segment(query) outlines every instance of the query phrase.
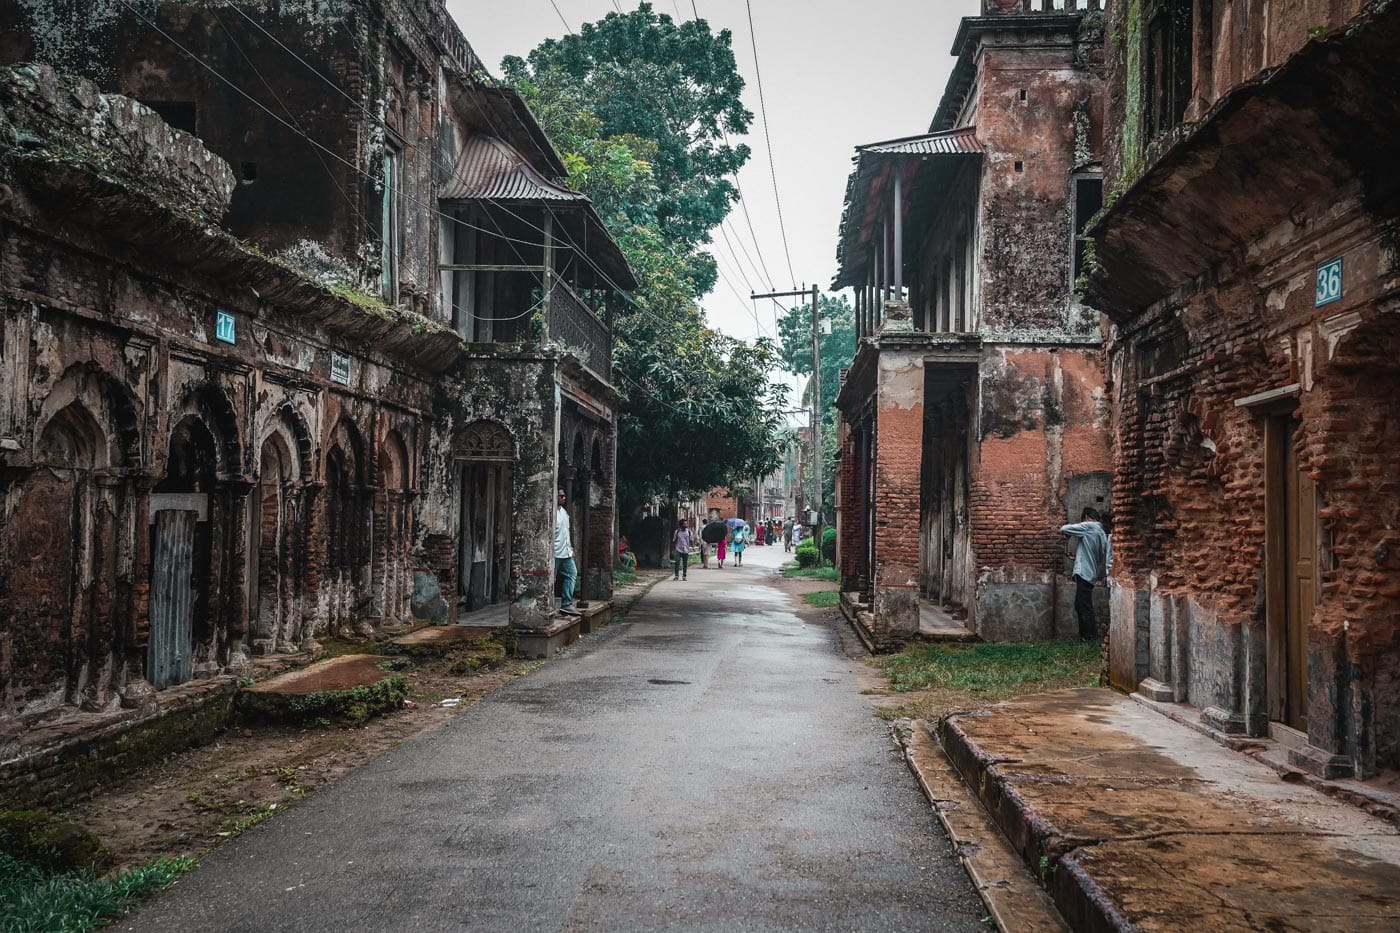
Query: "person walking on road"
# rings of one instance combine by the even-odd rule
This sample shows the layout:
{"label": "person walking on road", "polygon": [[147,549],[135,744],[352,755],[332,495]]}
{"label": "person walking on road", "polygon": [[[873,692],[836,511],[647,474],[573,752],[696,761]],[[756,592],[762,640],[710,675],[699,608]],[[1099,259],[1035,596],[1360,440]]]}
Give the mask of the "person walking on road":
{"label": "person walking on road", "polygon": [[782,534],[785,552],[791,552],[792,548],[793,528],[793,522],[789,519],[785,519],[783,525]]}
{"label": "person walking on road", "polygon": [[733,548],[736,566],[742,566],[743,553],[747,546],[748,540],[748,528],[744,525],[739,525],[734,529],[733,536]]}
{"label": "person walking on road", "polygon": [[1060,533],[1077,539],[1073,577],[1076,584],[1075,607],[1081,641],[1091,642],[1098,639],[1098,624],[1093,603],[1094,588],[1099,582],[1106,579],[1110,560],[1109,539],[1102,525],[1099,514],[1095,509],[1086,507],[1082,513],[1080,522],[1061,526]]}
{"label": "person walking on road", "polygon": [[720,538],[716,546],[716,555],[719,569],[723,569],[725,560],[727,556],[728,532],[724,537]]}
{"label": "person walking on road", "polygon": [[691,548],[694,540],[687,519],[681,519],[680,524],[673,537],[673,580],[686,579]]}
{"label": "person walking on road", "polygon": [[566,508],[567,499],[565,489],[559,488],[557,494],[557,505],[554,550],[556,575],[562,579],[561,605],[560,612],[573,615],[579,614],[573,607],[573,598],[577,571],[571,537],[571,523],[569,514]]}

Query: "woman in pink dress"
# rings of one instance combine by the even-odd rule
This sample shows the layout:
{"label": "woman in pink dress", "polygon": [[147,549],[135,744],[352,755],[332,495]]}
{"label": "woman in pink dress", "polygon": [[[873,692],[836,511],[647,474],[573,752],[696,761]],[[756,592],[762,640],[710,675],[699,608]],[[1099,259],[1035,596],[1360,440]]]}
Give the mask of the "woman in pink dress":
{"label": "woman in pink dress", "polygon": [[719,569],[723,569],[727,553],[727,548],[728,534],[725,538],[721,538],[716,547],[716,554]]}

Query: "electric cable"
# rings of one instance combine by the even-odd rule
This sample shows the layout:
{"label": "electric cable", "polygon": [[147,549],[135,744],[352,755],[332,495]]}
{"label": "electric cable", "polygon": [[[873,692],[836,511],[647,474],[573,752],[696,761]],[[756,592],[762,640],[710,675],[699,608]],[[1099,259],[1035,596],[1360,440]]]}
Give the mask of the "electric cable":
{"label": "electric cable", "polygon": [[791,279],[795,284],[796,280],[791,261],[790,250],[786,233],[777,177],[769,123],[766,113],[766,107],[751,7],[751,0],[745,0],[755,67],[756,83],[759,95],[760,111],[763,120],[765,141],[768,153],[768,158],[781,236]]}

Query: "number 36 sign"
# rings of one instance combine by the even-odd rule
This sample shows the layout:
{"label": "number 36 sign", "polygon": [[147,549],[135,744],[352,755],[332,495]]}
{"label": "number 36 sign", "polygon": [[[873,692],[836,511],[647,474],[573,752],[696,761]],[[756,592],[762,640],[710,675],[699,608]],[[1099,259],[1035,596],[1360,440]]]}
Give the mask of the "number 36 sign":
{"label": "number 36 sign", "polygon": [[1342,297],[1343,285],[1343,261],[1341,257],[1317,266],[1316,279],[1315,306],[1321,306],[1338,300]]}

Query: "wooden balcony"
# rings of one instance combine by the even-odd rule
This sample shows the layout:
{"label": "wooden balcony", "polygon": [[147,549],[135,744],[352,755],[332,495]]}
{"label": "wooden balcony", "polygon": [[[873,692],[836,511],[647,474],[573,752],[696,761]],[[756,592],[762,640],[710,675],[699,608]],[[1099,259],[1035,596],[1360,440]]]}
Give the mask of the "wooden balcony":
{"label": "wooden balcony", "polygon": [[551,274],[547,316],[549,338],[571,352],[595,374],[606,381],[611,378],[612,329],[558,274]]}

